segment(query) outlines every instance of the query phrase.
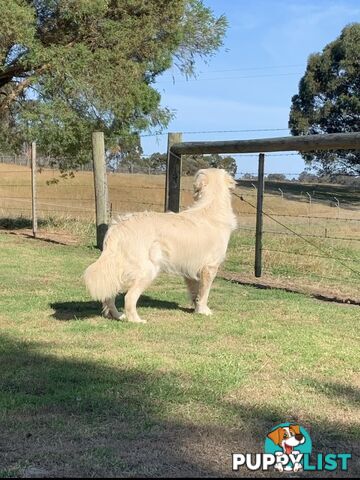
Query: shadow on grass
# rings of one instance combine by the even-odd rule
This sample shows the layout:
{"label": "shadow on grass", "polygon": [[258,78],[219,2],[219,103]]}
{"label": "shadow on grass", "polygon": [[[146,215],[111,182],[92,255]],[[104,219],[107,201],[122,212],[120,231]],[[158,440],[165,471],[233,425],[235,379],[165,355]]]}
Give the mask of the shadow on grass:
{"label": "shadow on grass", "polygon": [[[60,240],[56,240],[52,238],[48,238],[44,237],[44,233],[40,231],[35,238],[32,233],[21,232],[17,232],[17,230],[21,231],[27,229],[32,229],[32,223],[29,219],[22,217],[18,217],[14,218],[0,218],[0,231],[5,231],[9,234],[18,236],[19,235],[25,238],[32,240],[44,242],[57,245],[63,245],[65,246],[69,244],[69,242],[64,242]],[[38,229],[46,228],[54,224],[51,221],[43,219],[38,219]]]}
{"label": "shadow on grass", "polygon": [[[214,393],[213,386],[191,381],[184,390],[183,379],[176,372],[147,367],[146,371],[129,366],[113,367],[94,361],[80,361],[56,357],[41,351],[50,348],[48,344],[21,342],[2,336],[0,346],[0,362],[3,370],[0,379],[0,402],[2,417],[0,460],[1,468],[7,471],[23,465],[45,470],[51,476],[81,476],[85,477],[104,476],[153,476],[188,477],[231,476],[231,452],[262,452],[265,436],[276,424],[286,421],[303,422],[301,417],[290,417],[282,410],[225,401],[221,395]],[[328,420],[305,419],[310,426],[313,444],[324,453],[357,452],[351,427]],[[210,426],[202,426],[179,413],[175,419],[171,414],[175,406],[185,412],[197,406],[226,412],[227,417],[231,416],[233,425],[224,425],[216,415]],[[350,472],[354,477],[360,473],[358,461],[354,458]],[[259,472],[252,473],[242,469],[242,476],[258,476]],[[266,473],[265,476],[284,476]],[[332,476],[332,472],[326,472],[326,477]]]}
{"label": "shadow on grass", "polygon": [[306,382],[306,384],[315,389],[317,393],[320,393],[332,399],[340,399],[347,402],[347,403],[360,406],[360,389],[358,388],[333,382],[326,382],[322,383],[312,379]]}
{"label": "shadow on grass", "polygon": [[[78,320],[84,320],[99,316],[101,315],[102,306],[100,302],[90,301],[70,301],[68,302],[59,302],[51,303],[50,307],[55,310],[52,316],[56,319],[61,321]],[[150,297],[146,295],[140,297],[138,303],[138,307],[143,308],[149,308],[167,310],[180,310],[187,313],[192,313],[194,309],[182,307],[176,302],[161,300]],[[120,311],[124,309],[124,298],[121,294],[116,301],[117,307]]]}
{"label": "shadow on grass", "polygon": [[[3,217],[5,218],[0,218],[0,228],[5,229],[13,230],[22,229],[31,229],[32,227],[32,223],[31,219],[23,217],[21,217],[11,218]],[[47,222],[46,220],[38,219],[38,226],[39,228],[47,226]]]}
{"label": "shadow on grass", "polygon": [[51,303],[50,307],[55,310],[52,316],[56,319],[61,321],[80,320],[84,320],[92,318],[101,315],[101,303],[93,301],[70,301],[66,302],[59,302]]}

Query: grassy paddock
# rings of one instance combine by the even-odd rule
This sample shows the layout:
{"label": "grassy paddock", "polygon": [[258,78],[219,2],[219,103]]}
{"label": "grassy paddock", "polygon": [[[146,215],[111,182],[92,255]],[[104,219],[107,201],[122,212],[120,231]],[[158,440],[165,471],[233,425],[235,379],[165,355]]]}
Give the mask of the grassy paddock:
{"label": "grassy paddock", "polygon": [[[359,298],[359,274],[355,273],[360,271],[360,194],[356,189],[337,185],[306,185],[302,184],[267,182],[264,210],[299,234],[305,235],[307,239],[319,247],[321,251],[295,236],[288,235],[288,231],[268,218],[264,219],[265,234],[264,239],[264,277],[273,280],[289,280],[297,286],[307,285],[322,289],[328,293]],[[57,184],[47,184],[59,173],[51,170],[43,170],[38,176],[38,209],[40,217],[40,234],[49,235],[51,239],[89,244],[94,243],[94,215],[93,180],[91,172],[78,172],[73,179],[62,180]],[[108,174],[109,194],[113,216],[121,212],[151,210],[162,211],[164,199],[164,176],[134,174]],[[0,227],[18,230],[32,227],[29,221],[31,208],[30,195],[30,170],[25,167],[0,164]],[[239,219],[239,230],[233,235],[225,268],[236,273],[252,274],[254,261],[255,209],[247,203],[256,204],[256,193],[250,182],[241,182],[236,192],[244,196],[246,203],[234,197],[233,205]],[[181,203],[183,209],[192,202],[192,178],[184,178],[182,182]],[[279,184],[286,195],[283,200],[277,189]],[[334,197],[339,198],[341,208],[334,207]],[[309,192],[313,198],[311,206],[305,192]]]}
{"label": "grassy paddock", "polygon": [[42,471],[52,476],[231,475],[230,452],[261,451],[266,433],[277,423],[288,421],[298,422],[309,429],[316,452],[352,452],[351,475],[360,475],[358,451],[360,431],[359,402],[359,307],[330,305],[297,294],[258,290],[216,280],[209,302],[215,313],[210,319],[189,312],[185,289],[180,279],[165,276],[160,278],[140,300],[140,314],[150,322],[144,326],[106,320],[99,316],[100,305],[89,300],[81,280],[83,269],[98,256],[98,252],[87,246],[65,246],[0,233],[1,325],[0,362],[0,414],[1,422],[0,477],[15,476],[31,471]]}

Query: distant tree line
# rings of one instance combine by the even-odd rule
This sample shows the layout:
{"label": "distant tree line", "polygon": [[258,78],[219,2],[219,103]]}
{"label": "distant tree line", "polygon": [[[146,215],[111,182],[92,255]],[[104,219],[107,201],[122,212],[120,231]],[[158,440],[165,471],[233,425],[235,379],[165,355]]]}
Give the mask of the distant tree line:
{"label": "distant tree line", "polygon": [[[332,173],[328,174],[322,173],[318,174],[306,171],[302,171],[298,176],[294,176],[290,178],[284,174],[280,173],[273,173],[266,175],[266,181],[277,182],[309,183],[317,184],[322,183],[331,183],[352,186],[360,186],[360,176],[353,175],[349,174],[341,174]],[[250,173],[246,173],[241,176],[240,180],[257,181],[257,176]]]}
{"label": "distant tree line", "polygon": [[[139,141],[135,143],[124,148],[124,145],[110,151],[107,156],[107,161],[109,170],[115,172],[124,172],[133,173],[142,172],[150,174],[160,174],[165,173],[167,162],[167,154],[156,152],[149,156],[143,155]],[[230,156],[222,156],[218,154],[210,155],[186,155],[182,156],[182,171],[183,175],[190,176],[194,175],[199,169],[206,168],[223,168],[230,174],[235,177],[237,169],[236,159]]]}
{"label": "distant tree line", "polygon": [[[156,152],[150,155],[143,155],[140,145],[127,150],[118,148],[106,151],[106,157],[107,167],[110,172],[117,173],[134,173],[163,174],[166,172],[167,160],[167,154]],[[230,174],[235,177],[237,170],[237,166],[235,158],[228,156],[222,156],[218,154],[210,155],[188,155],[182,156],[182,173],[186,176],[193,176],[199,169],[206,168],[223,168]],[[0,163],[11,163],[21,165],[30,165],[30,151],[24,149],[21,155],[0,155]],[[61,169],[61,161],[59,165],[58,159],[39,155],[37,159],[38,167],[45,168]],[[74,166],[74,171],[79,170],[92,170],[92,162],[85,164]],[[63,172],[65,176],[71,172],[67,172]]]}

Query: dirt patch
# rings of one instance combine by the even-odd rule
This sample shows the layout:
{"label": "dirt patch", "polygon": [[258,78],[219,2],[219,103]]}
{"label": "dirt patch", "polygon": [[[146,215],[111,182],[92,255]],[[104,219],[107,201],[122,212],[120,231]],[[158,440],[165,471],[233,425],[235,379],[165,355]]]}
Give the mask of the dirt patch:
{"label": "dirt patch", "polygon": [[0,233],[3,233],[18,236],[24,238],[29,238],[35,240],[62,245],[67,245],[72,246],[81,244],[79,238],[66,232],[38,232],[35,239],[31,229],[16,229],[16,230],[0,228]]}
{"label": "dirt patch", "polygon": [[252,286],[262,289],[280,289],[289,292],[305,294],[317,299],[330,302],[334,302],[346,305],[356,305],[360,306],[360,297],[350,297],[341,294],[335,290],[319,288],[309,284],[299,284],[288,280],[284,281],[279,279],[266,277],[260,279],[253,276],[254,275],[238,274],[239,273],[221,271],[218,277],[240,284]]}

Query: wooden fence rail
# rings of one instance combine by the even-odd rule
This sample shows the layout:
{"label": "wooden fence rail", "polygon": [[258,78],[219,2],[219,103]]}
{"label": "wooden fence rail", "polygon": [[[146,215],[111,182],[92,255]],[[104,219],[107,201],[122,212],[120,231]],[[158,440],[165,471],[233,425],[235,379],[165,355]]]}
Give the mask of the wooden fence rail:
{"label": "wooden fence rail", "polygon": [[188,142],[176,143],[172,145],[171,150],[175,155],[210,154],[216,153],[220,154],[251,153],[260,153],[280,151],[291,151],[306,152],[320,150],[360,150],[360,132],[354,133],[345,133],[312,135],[308,135],[293,137],[285,137],[245,140],[221,141],[210,141]]}

